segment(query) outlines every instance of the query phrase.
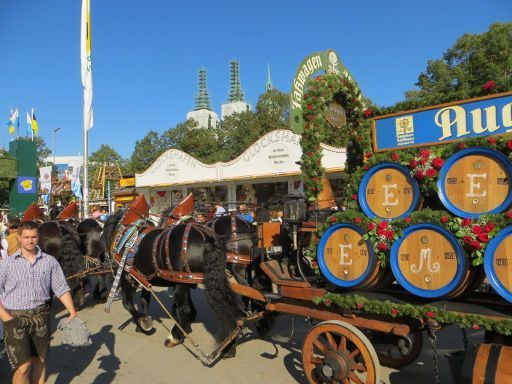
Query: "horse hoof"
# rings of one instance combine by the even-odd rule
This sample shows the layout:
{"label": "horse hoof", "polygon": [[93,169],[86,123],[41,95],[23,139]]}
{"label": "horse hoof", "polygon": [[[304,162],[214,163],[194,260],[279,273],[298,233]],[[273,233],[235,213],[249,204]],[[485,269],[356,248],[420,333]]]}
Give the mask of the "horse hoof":
{"label": "horse hoof", "polygon": [[236,356],[236,350],[235,348],[231,348],[223,354],[222,359],[226,359],[233,358]]}
{"label": "horse hoof", "polygon": [[151,329],[147,331],[143,329],[139,326],[137,324],[135,331],[137,333],[141,333],[147,336],[150,336],[157,332],[155,328],[151,328]]}
{"label": "horse hoof", "polygon": [[150,332],[153,328],[152,323],[153,325],[153,321],[151,317],[149,316],[147,316],[139,320],[138,325],[144,332]]}
{"label": "horse hoof", "polygon": [[184,342],[177,339],[167,337],[164,342],[164,346],[168,348],[172,348]]}

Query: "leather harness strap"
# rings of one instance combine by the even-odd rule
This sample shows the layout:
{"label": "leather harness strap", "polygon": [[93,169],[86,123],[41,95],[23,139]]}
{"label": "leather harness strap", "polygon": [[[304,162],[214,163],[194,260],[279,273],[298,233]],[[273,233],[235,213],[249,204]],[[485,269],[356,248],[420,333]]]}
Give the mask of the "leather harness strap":
{"label": "leather harness strap", "polygon": [[173,271],[172,264],[170,258],[170,244],[169,246],[170,241],[170,237],[172,232],[175,227],[173,226],[172,226],[165,231],[166,235],[164,240],[165,248],[165,261],[167,268],[169,271]]}
{"label": "leather harness strap", "polygon": [[191,229],[193,225],[192,223],[188,223],[185,228],[185,229],[182,240],[181,251],[181,256],[183,264],[183,266],[187,272],[187,273],[191,273],[190,268],[188,264],[187,258],[188,240],[190,232]]}

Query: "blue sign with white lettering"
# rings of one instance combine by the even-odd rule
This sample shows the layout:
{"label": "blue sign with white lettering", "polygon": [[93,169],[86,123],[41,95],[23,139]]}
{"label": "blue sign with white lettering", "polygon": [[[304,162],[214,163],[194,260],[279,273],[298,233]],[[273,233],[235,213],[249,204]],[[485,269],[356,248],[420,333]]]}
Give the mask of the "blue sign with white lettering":
{"label": "blue sign with white lettering", "polygon": [[474,99],[430,107],[419,110],[407,111],[375,118],[373,122],[373,129],[374,151],[379,152],[403,148],[442,144],[456,140],[493,135],[503,134],[512,132],[512,92],[508,92],[478,99]]}

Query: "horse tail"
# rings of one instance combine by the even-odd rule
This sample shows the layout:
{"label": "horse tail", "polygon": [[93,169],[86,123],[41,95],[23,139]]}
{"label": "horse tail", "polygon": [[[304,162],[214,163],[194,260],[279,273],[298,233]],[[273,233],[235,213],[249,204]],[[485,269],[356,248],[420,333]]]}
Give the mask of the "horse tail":
{"label": "horse tail", "polygon": [[217,342],[220,342],[230,335],[230,333],[237,327],[238,311],[233,293],[230,288],[226,273],[226,256],[224,248],[215,238],[207,237],[205,245],[205,256],[204,279],[207,300],[215,315],[219,324],[219,331],[216,336]]}

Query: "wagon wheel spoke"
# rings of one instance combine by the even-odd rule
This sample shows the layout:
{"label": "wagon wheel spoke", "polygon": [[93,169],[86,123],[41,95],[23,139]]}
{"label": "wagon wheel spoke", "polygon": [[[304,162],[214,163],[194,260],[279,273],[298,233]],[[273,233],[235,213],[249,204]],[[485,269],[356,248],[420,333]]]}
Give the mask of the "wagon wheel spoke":
{"label": "wagon wheel spoke", "polygon": [[366,384],[353,372],[351,372],[348,377],[350,380],[352,382],[356,384]]}
{"label": "wagon wheel spoke", "polygon": [[317,339],[313,340],[313,345],[317,347],[323,354],[326,354],[328,352],[328,348],[321,342]]}
{"label": "wagon wheel spoke", "polygon": [[340,342],[338,347],[338,351],[343,352],[345,352],[347,349],[347,338],[345,336],[341,335],[341,337]]}
{"label": "wagon wheel spoke", "polygon": [[350,369],[353,371],[366,372],[366,370],[367,370],[365,365],[361,363],[356,363],[352,365],[351,365]]}
{"label": "wagon wheel spoke", "polygon": [[352,359],[356,357],[356,356],[360,354],[360,350],[356,348],[356,349],[351,352],[350,353],[348,356],[349,359]]}
{"label": "wagon wheel spoke", "polygon": [[325,335],[329,344],[330,347],[329,350],[334,351],[337,349],[337,345],[334,339],[334,338],[330,332],[325,332]]}
{"label": "wagon wheel spoke", "polygon": [[310,362],[316,365],[321,364],[322,364],[323,360],[322,358],[314,356],[313,355],[310,359]]}

